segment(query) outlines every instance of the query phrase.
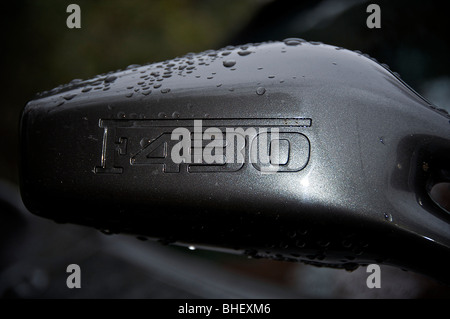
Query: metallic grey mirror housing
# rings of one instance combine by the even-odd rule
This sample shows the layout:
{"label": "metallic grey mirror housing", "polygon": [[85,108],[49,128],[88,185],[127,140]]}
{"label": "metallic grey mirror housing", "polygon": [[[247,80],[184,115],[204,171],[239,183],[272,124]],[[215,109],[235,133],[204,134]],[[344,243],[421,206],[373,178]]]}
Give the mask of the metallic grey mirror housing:
{"label": "metallic grey mirror housing", "polygon": [[[384,263],[427,274],[439,280],[450,282],[450,215],[430,198],[429,189],[438,182],[448,182],[450,178],[450,126],[448,114],[437,109],[416,93],[385,66],[360,53],[301,39],[288,39],[284,41],[224,48],[142,66],[134,66],[87,80],[77,80],[40,95],[25,106],[21,122],[21,185],[23,199],[28,209],[35,214],[58,221],[82,224],[116,233],[126,233],[155,238],[167,243],[190,244],[245,253],[251,256],[300,261],[352,270],[360,264]],[[201,137],[208,128],[217,128],[225,137],[228,129],[256,130],[244,135],[245,142],[242,149],[233,148],[250,154],[262,138],[261,130],[277,129],[280,154],[276,171],[264,174],[260,160],[247,158],[241,163],[173,162],[170,155],[177,142],[171,135],[176,128],[185,128],[194,135],[194,120],[202,120]],[[207,146],[202,142],[196,146],[204,151]],[[269,139],[265,147],[270,150],[273,140]]]}

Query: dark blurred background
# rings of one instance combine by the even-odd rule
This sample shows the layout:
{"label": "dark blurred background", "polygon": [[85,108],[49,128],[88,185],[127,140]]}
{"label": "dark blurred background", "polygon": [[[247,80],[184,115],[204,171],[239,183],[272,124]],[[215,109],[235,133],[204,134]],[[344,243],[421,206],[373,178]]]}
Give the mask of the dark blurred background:
{"label": "dark blurred background", "polygon": [[[0,22],[2,35],[1,68],[3,74],[1,78],[0,133],[2,145],[0,149],[0,296],[4,298],[395,298],[450,297],[450,288],[422,276],[385,266],[382,267],[382,289],[368,289],[366,285],[367,274],[364,268],[351,272],[266,260],[250,260],[245,257],[163,245],[124,236],[106,236],[94,230],[72,225],[60,225],[34,216],[27,212],[21,203],[18,191],[18,125],[22,107],[37,93],[77,79],[86,79],[101,73],[124,68],[128,65],[162,61],[191,52],[198,52],[230,45],[298,37],[361,51],[370,55],[400,74],[404,81],[437,106],[450,111],[450,41],[448,34],[446,3],[435,1],[375,1],[381,8],[381,29],[369,29],[366,25],[368,1],[353,0],[298,1],[242,0],[155,0],[149,1],[127,0],[94,1],[30,0],[2,1]],[[82,271],[82,288],[71,290],[66,287],[66,266],[72,263],[80,264]],[[81,29],[68,29],[66,8],[71,2],[81,6]]]}

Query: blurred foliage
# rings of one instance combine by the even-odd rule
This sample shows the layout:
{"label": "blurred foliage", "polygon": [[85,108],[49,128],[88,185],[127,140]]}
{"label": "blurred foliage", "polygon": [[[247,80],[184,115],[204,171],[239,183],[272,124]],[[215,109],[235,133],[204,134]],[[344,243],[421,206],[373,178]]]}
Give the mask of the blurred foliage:
{"label": "blurred foliage", "polygon": [[[124,68],[130,64],[141,64],[169,59],[191,52],[196,52],[212,49],[217,49],[246,23],[263,2],[254,0],[153,0],[149,1],[127,0],[94,1],[82,0],[76,1],[48,0],[20,0],[2,4],[2,69],[4,76],[2,80],[2,115],[0,119],[0,134],[3,144],[0,160],[0,178],[17,183],[18,140],[17,136],[20,113],[26,102],[38,92],[47,90],[76,78],[86,79],[97,74]],[[77,3],[81,9],[81,29],[69,29],[66,25],[66,20],[70,13],[65,12],[70,3]]]}

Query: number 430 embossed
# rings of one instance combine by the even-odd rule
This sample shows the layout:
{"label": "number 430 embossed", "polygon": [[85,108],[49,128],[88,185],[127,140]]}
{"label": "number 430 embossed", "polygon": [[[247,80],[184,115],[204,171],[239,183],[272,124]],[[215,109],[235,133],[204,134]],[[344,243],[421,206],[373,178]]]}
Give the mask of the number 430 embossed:
{"label": "number 430 embossed", "polygon": [[[223,172],[236,172],[242,169],[246,164],[251,164],[257,171],[263,171],[269,166],[276,166],[276,172],[298,172],[305,168],[309,160],[310,152],[310,142],[304,133],[305,128],[311,126],[311,119],[209,119],[203,121],[199,139],[194,132],[194,121],[190,120],[100,120],[99,125],[103,130],[103,138],[100,165],[95,167],[93,171],[97,174],[121,174],[126,169],[134,169],[146,166],[159,167],[161,172],[168,173],[175,173],[186,172],[190,173]],[[174,139],[172,133],[175,129],[181,127],[188,131],[190,144],[188,154],[182,155],[189,160],[182,162],[174,161],[171,155],[175,149],[182,152],[179,146],[180,140]],[[189,159],[199,152],[202,154],[214,152],[211,147],[214,142],[214,149],[220,149],[220,156],[215,156],[216,160],[212,162],[203,159],[199,161]],[[220,144],[205,138],[204,129],[215,127],[221,135]],[[264,148],[270,156],[267,163],[260,158],[258,148]],[[275,140],[267,131],[256,128],[277,127],[277,136]],[[276,142],[278,149],[277,158],[270,158],[271,149]],[[233,143],[240,139],[243,143]]]}

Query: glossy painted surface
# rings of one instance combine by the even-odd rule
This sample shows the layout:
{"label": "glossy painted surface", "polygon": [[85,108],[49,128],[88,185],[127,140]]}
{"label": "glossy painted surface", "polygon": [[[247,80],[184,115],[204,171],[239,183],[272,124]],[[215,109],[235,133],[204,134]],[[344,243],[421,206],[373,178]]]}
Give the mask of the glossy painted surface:
{"label": "glossy painted surface", "polygon": [[[69,84],[41,94],[26,106],[21,121],[22,196],[30,212],[59,221],[79,223],[99,228],[111,233],[122,232],[159,239],[164,243],[182,243],[235,250],[252,256],[289,260],[353,269],[359,264],[386,263],[428,274],[440,280],[450,281],[450,216],[430,199],[427,191],[435,182],[448,180],[450,169],[450,126],[448,114],[436,109],[414,92],[389,70],[363,54],[318,43],[309,43],[299,39],[289,39],[285,41],[235,47],[189,55],[160,63],[130,67],[85,81],[75,80]],[[175,127],[193,128],[194,120],[201,120],[204,127],[233,128],[278,128],[283,135],[285,155],[292,164],[273,174],[262,174],[254,164],[219,166],[172,165],[165,156],[172,142],[168,137]],[[251,147],[254,135],[247,138],[246,151]]]}

